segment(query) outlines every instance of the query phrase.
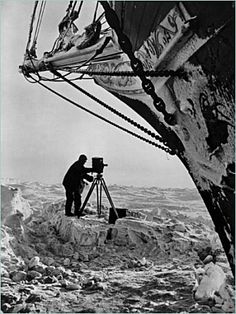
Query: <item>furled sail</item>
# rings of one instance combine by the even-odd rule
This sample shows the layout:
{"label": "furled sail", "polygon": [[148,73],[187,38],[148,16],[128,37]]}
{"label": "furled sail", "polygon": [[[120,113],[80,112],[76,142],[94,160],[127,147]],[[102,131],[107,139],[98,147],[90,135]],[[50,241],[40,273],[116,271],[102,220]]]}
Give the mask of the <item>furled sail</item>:
{"label": "furled sail", "polygon": [[[55,42],[51,51],[46,51],[41,58],[37,58],[34,43],[30,49],[27,48],[23,65],[20,68],[27,73],[35,73],[48,70],[48,64],[49,64],[56,69],[70,68],[73,73],[73,68],[77,68],[89,61],[98,62],[105,60],[118,58],[122,52],[117,42],[115,33],[111,30],[107,30],[103,31],[100,20],[99,19],[86,26],[83,32],[79,31],[74,21],[78,18],[78,12],[75,10],[66,14],[58,26],[59,35]],[[94,56],[96,51],[98,51],[99,57]]]}

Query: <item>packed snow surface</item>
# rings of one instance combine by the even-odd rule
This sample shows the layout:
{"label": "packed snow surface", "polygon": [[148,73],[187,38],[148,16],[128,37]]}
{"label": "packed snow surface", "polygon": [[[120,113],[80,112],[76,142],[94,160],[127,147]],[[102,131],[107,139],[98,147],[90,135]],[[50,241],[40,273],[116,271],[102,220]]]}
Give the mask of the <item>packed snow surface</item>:
{"label": "packed snow surface", "polygon": [[[2,312],[64,312],[73,313],[80,312],[115,313],[178,312],[233,312],[233,298],[232,275],[225,256],[208,214],[196,190],[188,189],[163,189],[154,187],[108,186],[111,196],[116,208],[127,208],[127,216],[116,220],[115,224],[108,224],[109,210],[108,202],[104,195],[101,218],[97,216],[96,195],[92,195],[85,210],[86,215],[79,219],[75,217],[65,217],[64,212],[65,199],[62,185],[47,185],[36,182],[15,183],[11,181],[2,185],[2,256],[1,260],[2,290]],[[88,193],[88,186],[83,195]]]}

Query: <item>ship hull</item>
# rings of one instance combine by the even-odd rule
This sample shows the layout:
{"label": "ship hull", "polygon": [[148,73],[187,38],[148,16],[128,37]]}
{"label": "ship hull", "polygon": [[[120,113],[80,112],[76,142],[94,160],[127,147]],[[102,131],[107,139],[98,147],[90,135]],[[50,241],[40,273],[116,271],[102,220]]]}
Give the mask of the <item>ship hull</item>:
{"label": "ship hull", "polygon": [[[140,115],[159,133],[170,148],[176,151],[176,154],[188,171],[202,198],[215,225],[215,229],[219,236],[231,267],[234,274],[235,212],[235,169],[234,104],[234,79],[235,75],[234,66],[234,9],[232,3],[184,2],[171,9],[168,2],[161,18],[159,14],[159,24],[155,26],[153,20],[148,21],[154,30],[148,35],[142,31],[140,35],[143,45],[134,35],[139,26],[133,17],[133,24],[123,25],[123,29],[136,49],[135,56],[141,60],[145,70],[176,70],[181,68],[188,76],[187,80],[172,75],[162,78],[151,78],[157,95],[162,98],[166,106],[166,111],[174,116],[177,122],[175,125],[169,125],[165,121],[162,113],[158,112],[153,104],[152,98],[143,91],[140,78],[118,78],[95,76],[95,81],[125,103]],[[100,70],[119,71],[131,69],[129,61],[125,58],[122,62],[94,65],[90,70]],[[113,7],[121,21],[122,19],[121,3],[113,2]],[[127,6],[131,7],[138,2],[126,2],[126,12],[130,10]]]}

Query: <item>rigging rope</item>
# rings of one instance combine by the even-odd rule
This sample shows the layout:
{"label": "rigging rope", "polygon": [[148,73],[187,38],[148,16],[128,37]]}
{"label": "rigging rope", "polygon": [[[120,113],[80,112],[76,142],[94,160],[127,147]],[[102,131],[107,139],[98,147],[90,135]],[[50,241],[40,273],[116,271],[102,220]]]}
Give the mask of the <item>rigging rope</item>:
{"label": "rigging rope", "polygon": [[97,12],[98,8],[98,0],[96,3],[96,6],[93,19],[92,23],[94,23],[96,19]]}
{"label": "rigging rope", "polygon": [[78,10],[78,18],[79,16],[82,8],[83,2],[84,1],[80,1],[80,4]]}
{"label": "rigging rope", "polygon": [[136,58],[132,50],[132,45],[129,39],[123,32],[121,28],[119,19],[116,13],[110,6],[108,2],[104,1],[99,1],[103,7],[105,12],[105,16],[108,23],[115,31],[117,35],[119,44],[121,48],[128,56],[130,60],[133,71],[137,73],[142,82],[142,86],[145,92],[152,97],[154,106],[156,109],[164,115],[164,120],[170,125],[176,125],[176,119],[174,115],[167,112],[165,106],[166,108],[164,101],[156,94],[154,86],[150,80],[146,78],[143,67],[142,62]]}
{"label": "rigging rope", "polygon": [[96,21],[98,22],[99,21],[104,17],[105,13],[104,12],[102,13],[101,14],[97,19]]}
{"label": "rigging rope", "polygon": [[30,26],[28,39],[26,47],[26,51],[30,50],[29,49],[29,46],[31,41],[31,37],[33,30],[33,26],[36,13],[38,2],[39,1],[35,1],[33,12],[32,14]]}
{"label": "rigging rope", "polygon": [[97,114],[86,108],[85,108],[72,100],[61,94],[52,89],[34,78],[32,75],[29,75],[34,82],[39,84],[48,90],[65,100],[77,107],[85,111],[98,118],[127,133],[151,145],[163,150],[172,155],[174,155],[174,153],[167,148],[158,144],[155,142],[147,139],[142,136],[131,131],[105,118],[98,114]]}
{"label": "rigging rope", "polygon": [[73,13],[75,9],[77,2],[78,1],[74,1],[74,5],[73,6],[71,14],[72,13]]}
{"label": "rigging rope", "polygon": [[34,40],[33,40],[36,44],[38,36],[42,21],[42,19],[44,12],[46,4],[45,0],[44,2],[43,0],[40,6],[40,8],[37,24],[36,26]]}
{"label": "rigging rope", "polygon": [[29,51],[30,51],[30,54],[36,58],[37,57],[36,52],[36,48],[37,40],[39,33],[39,32],[41,25],[44,12],[46,4],[46,2],[44,1],[42,1],[40,7],[39,15],[38,16],[37,23],[34,34],[34,39],[33,39],[31,47]]}
{"label": "rigging rope", "polygon": [[69,1],[68,8],[67,6],[66,12],[69,12],[72,6],[73,1]]}

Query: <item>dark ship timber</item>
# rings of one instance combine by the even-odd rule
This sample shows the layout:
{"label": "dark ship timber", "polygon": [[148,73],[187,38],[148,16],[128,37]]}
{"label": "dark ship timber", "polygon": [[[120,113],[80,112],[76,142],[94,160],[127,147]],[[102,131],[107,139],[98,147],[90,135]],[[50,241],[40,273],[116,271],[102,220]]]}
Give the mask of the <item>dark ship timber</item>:
{"label": "dark ship timber", "polygon": [[[93,77],[96,83],[103,87],[125,103],[145,119],[160,136],[156,138],[152,132],[145,132],[161,142],[160,148],[172,154],[176,154],[187,169],[195,184],[209,212],[228,258],[231,268],[234,274],[235,199],[234,194],[235,187],[234,108],[234,79],[235,75],[234,62],[235,51],[234,46],[235,33],[234,2],[185,2],[121,1],[103,2],[99,3],[104,10],[106,19],[112,30],[102,32],[100,22],[96,20],[91,33],[77,41],[73,33],[66,43],[63,39],[52,51],[39,60],[33,54],[34,50],[28,50],[22,71],[27,76],[44,71],[49,71],[73,85],[57,70],[87,74]],[[70,19],[69,28],[75,22],[67,10],[67,15]]]}

